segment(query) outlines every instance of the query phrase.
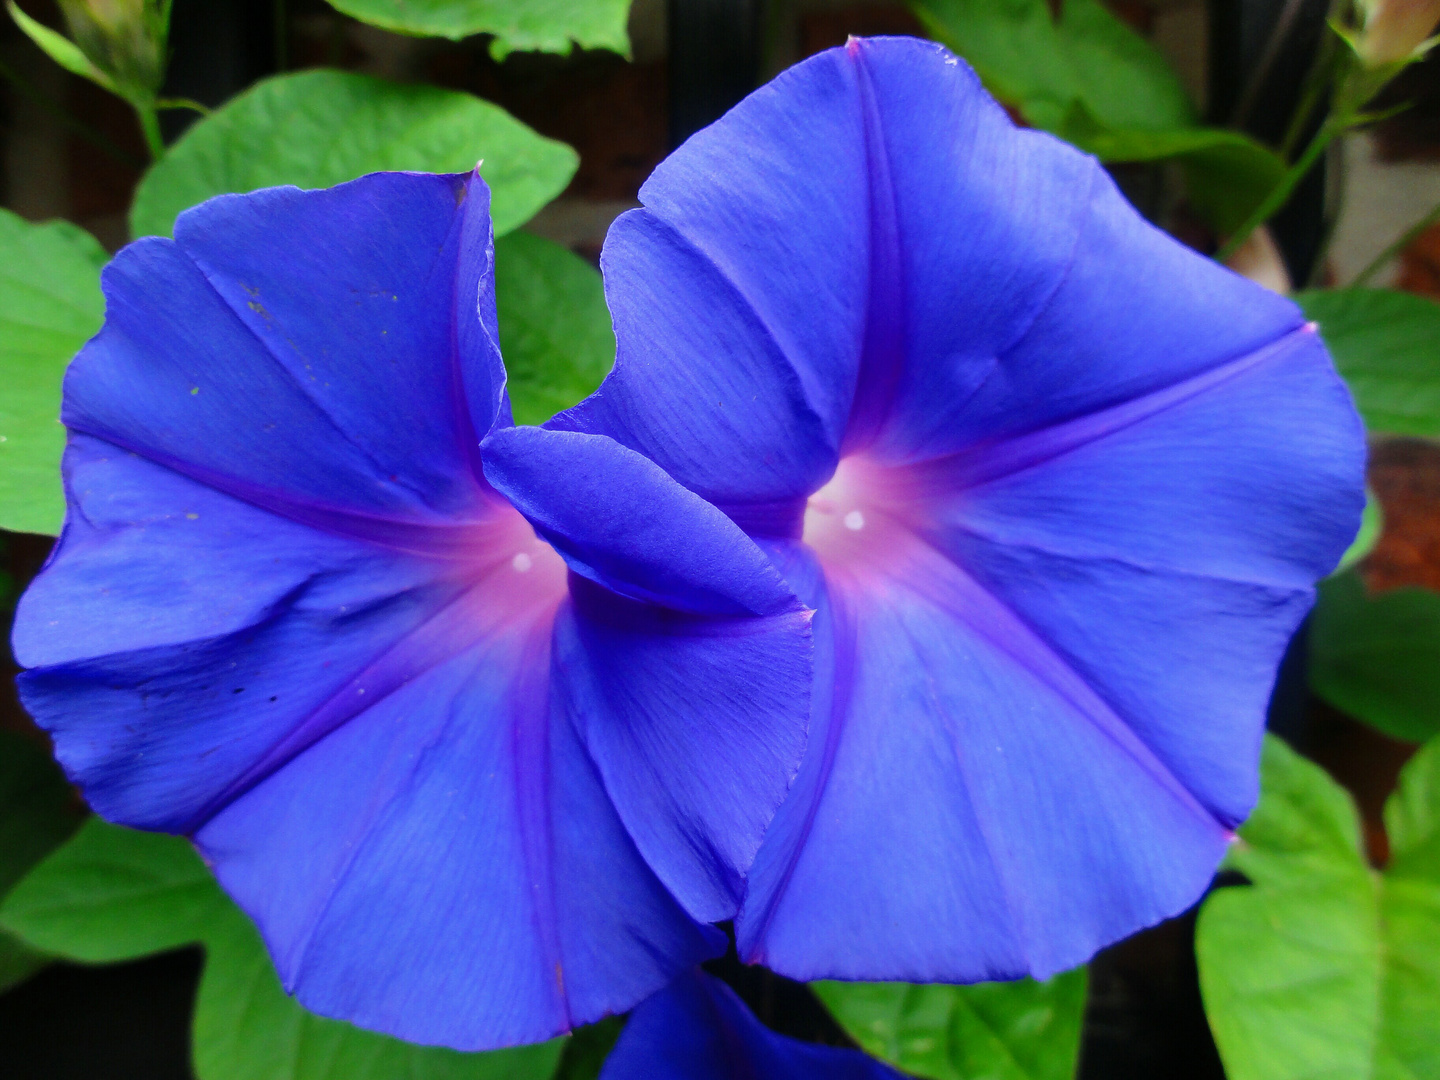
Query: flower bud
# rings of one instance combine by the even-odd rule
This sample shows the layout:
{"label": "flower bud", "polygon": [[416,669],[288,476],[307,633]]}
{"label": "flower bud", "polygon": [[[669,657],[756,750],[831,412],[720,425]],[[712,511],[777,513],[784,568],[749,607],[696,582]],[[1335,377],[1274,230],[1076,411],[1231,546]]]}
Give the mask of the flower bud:
{"label": "flower bud", "polygon": [[1365,66],[1372,69],[1410,59],[1425,42],[1440,21],[1440,0],[1365,0],[1360,4],[1363,15],[1363,25],[1354,42],[1356,50]]}
{"label": "flower bud", "polygon": [[95,66],[113,81],[117,89],[129,96],[153,96],[164,79],[170,0],[58,0],[72,40]]}

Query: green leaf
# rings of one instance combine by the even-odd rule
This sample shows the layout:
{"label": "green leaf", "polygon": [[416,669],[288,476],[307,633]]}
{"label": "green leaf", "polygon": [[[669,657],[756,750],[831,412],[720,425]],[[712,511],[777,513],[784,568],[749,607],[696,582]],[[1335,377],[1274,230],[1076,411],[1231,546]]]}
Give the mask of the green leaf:
{"label": "green leaf", "polygon": [[596,1023],[584,1026],[575,1030],[567,1043],[559,1064],[552,1080],[597,1080],[608,1056],[623,1030],[625,1021],[623,1017],[611,1016]]}
{"label": "green leaf", "polygon": [[90,234],[66,222],[31,224],[7,210],[0,210],[0,383],[5,389],[0,395],[0,528],[18,532],[58,533],[65,508],[59,468],[66,435],[59,421],[62,376],[71,357],[99,328],[103,318],[103,300],[99,286],[99,271],[108,256]]}
{"label": "green leaf", "polygon": [[[14,733],[0,731],[0,899],[37,863],[72,834],[82,818],[82,810],[61,772],[47,753],[30,740]],[[13,936],[0,931],[0,990],[20,982],[50,961],[50,955],[32,948]]]}
{"label": "green leaf", "polygon": [[465,173],[483,158],[482,175],[493,190],[492,212],[496,236],[516,228],[562,191],[577,167],[578,157],[568,146],[542,137],[498,107],[470,95],[426,85],[402,85],[352,73],[318,69],[265,79],[194,125],[143,178],[130,214],[132,235],[170,234],[176,214],[213,196],[284,184],[308,188],[327,187],[375,171],[400,170]]}
{"label": "green leaf", "polygon": [[1349,385],[1367,425],[1374,431],[1440,438],[1440,305],[1420,296],[1386,289],[1348,289],[1300,292],[1294,298],[1309,318],[1316,321],[1339,370]]}
{"label": "green leaf", "polygon": [[1056,30],[1080,100],[1107,128],[1164,130],[1194,125],[1196,113],[1181,83],[1164,56],[1098,0],[1064,0]]}
{"label": "green leaf", "polygon": [[1386,868],[1388,879],[1417,878],[1429,881],[1440,881],[1440,739],[1423,746],[1405,766],[1400,782],[1384,808],[1384,820],[1390,848],[1390,860]]}
{"label": "green leaf", "polygon": [[1318,1076],[1395,1079],[1440,1076],[1440,1042],[1433,1038],[1440,1007],[1440,875],[1432,856],[1433,824],[1440,811],[1440,742],[1425,747],[1402,774],[1400,788],[1387,808],[1387,819],[1416,823],[1409,834],[1400,826],[1392,868],[1378,875],[1365,862],[1356,812],[1348,796],[1320,769],[1269,737],[1262,758],[1262,799],[1227,860],[1254,884],[1219,889],[1204,903],[1197,929],[1197,953],[1207,1014],[1230,1080],[1297,1080]]}
{"label": "green leaf", "polygon": [[1420,749],[1403,768],[1397,790],[1385,804],[1385,822],[1392,855],[1385,871],[1381,908],[1386,948],[1386,976],[1382,989],[1381,1015],[1376,1076],[1399,1080],[1440,1077],[1440,970],[1440,742],[1437,738]]}
{"label": "green leaf", "polygon": [[0,931],[0,992],[23,982],[49,964],[54,959],[50,955],[28,947],[16,937]]}
{"label": "green leaf", "polygon": [[1052,19],[1047,0],[912,0],[911,6],[932,35],[970,63],[995,95],[1022,111],[1031,124],[1058,133],[1078,102],[1102,128],[1163,130],[1193,126],[1196,116],[1181,84],[1161,54],[1096,0],[1065,0],[1059,20]]}
{"label": "green leaf", "polygon": [[1075,1072],[1087,982],[1085,968],[1076,969],[1039,984],[1033,980],[960,986],[934,984],[818,982],[810,985],[843,1027],[867,1052],[915,1075],[937,1080],[1071,1080]]}
{"label": "green leaf", "polygon": [[364,22],[400,33],[458,39],[481,32],[496,36],[491,48],[501,56],[510,51],[569,52],[573,43],[583,47],[608,49],[629,56],[627,18],[630,0],[430,0],[330,0],[336,8]]}
{"label": "green leaf", "polygon": [[914,0],[909,4],[930,35],[970,63],[990,91],[1003,102],[1021,110],[1038,127],[1061,123],[1078,96],[1074,73],[1067,62],[1056,26],[1045,0]]}
{"label": "green leaf", "polygon": [[73,74],[92,81],[103,88],[114,93],[120,93],[112,80],[93,63],[72,41],[28,16],[13,0],[6,0],[6,6],[13,20],[30,39],[55,62]]}
{"label": "green leaf", "polygon": [[126,959],[196,941],[205,946],[206,964],[197,999],[192,1039],[194,1064],[198,1080],[393,1080],[397,1077],[422,1077],[426,1080],[547,1080],[554,1071],[565,1040],[481,1054],[413,1045],[311,1014],[284,993],[255,928],[220,889],[188,843],[180,838],[132,831],[92,818],[71,841],[34,869],[0,907],[0,928],[39,948],[86,963]]}
{"label": "green leaf", "polygon": [[0,927],[38,948],[89,964],[129,959],[203,940],[205,928],[225,915],[226,901],[191,845],[175,837],[120,828],[92,816],[68,843],[35,868],[0,906]]}
{"label": "green leaf", "polygon": [[1309,687],[1325,701],[1395,737],[1418,742],[1440,732],[1440,595],[1421,588],[1407,587],[1371,596],[1356,573],[1351,571],[1321,581],[1309,631]]}
{"label": "green leaf", "polygon": [[496,294],[501,346],[508,374],[507,384],[516,423],[539,424],[594,391],[611,367],[616,346],[600,275],[591,265],[558,244],[518,231],[496,242]]}

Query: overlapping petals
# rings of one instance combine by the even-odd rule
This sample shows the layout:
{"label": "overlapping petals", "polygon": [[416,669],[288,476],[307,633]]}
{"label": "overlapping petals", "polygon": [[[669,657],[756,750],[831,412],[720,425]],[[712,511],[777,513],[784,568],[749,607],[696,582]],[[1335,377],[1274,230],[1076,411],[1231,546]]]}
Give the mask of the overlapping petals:
{"label": "overlapping petals", "polygon": [[174,240],[144,239],[106,269],[107,324],[71,366],[65,390],[67,521],[57,552],[20,604],[14,640],[25,704],[54,737],[58,756],[99,813],[125,824],[191,835],[223,884],[257,920],[284,980],[310,1008],[422,1042],[481,1048],[540,1039],[634,1004],[724,943],[704,922],[733,916],[762,836],[799,763],[809,707],[809,616],[760,550],[727,518],[641,456],[603,436],[511,428],[497,341],[487,191],[478,178],[379,174],[322,193],[280,189],[215,200],[181,217]]}
{"label": "overlapping petals", "polygon": [[1138,218],[1096,162],[1040,132],[1016,130],[966,66],[937,46],[908,39],[870,39],[822,54],[786,72],[663,162],[608,238],[602,261],[619,344],[616,369],[592,398],[550,422],[553,428],[607,434],[653,460],[756,537],[816,616],[816,685],[807,758],[755,864],[737,930],[742,955],[792,976],[957,981],[1049,974],[1083,961],[1102,945],[1186,908],[1206,886],[1233,828],[1253,806],[1263,714],[1280,654],[1360,520],[1364,450],[1361,425],[1319,339],[1294,306],[1184,248]]}
{"label": "overlapping petals", "polygon": [[634,1011],[600,1074],[601,1080],[900,1080],[900,1073],[858,1051],[801,1042],[778,1034],[761,1025],[727,985],[697,970],[685,973]]}

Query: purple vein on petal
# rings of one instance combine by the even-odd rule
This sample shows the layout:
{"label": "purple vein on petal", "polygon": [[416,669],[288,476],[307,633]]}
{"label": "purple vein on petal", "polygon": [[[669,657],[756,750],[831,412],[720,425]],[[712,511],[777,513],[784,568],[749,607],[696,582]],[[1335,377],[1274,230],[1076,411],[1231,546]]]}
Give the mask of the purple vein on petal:
{"label": "purple vein on petal", "polygon": [[[177,242],[175,249],[187,259],[234,320],[272,362],[281,375],[333,430],[340,439],[357,450],[371,465],[378,475],[386,475],[388,470],[377,461],[363,443],[355,439],[321,402],[312,395],[292,369],[278,357],[269,344],[255,330],[234,303],[216,283],[210,272]],[[424,502],[423,493],[411,487],[410,491]],[[396,482],[408,487],[401,478],[396,477]]]}
{"label": "purple vein on petal", "polygon": [[869,196],[869,283],[861,358],[844,439],[844,453],[863,449],[873,441],[889,412],[900,382],[904,364],[904,286],[898,220],[887,150],[873,83],[865,59],[864,42],[852,37],[845,48],[855,67],[864,137]]}
{"label": "purple vein on petal", "polygon": [[[766,320],[738,282],[704,246],[693,239],[675,224],[646,207],[642,210],[630,213],[644,213],[667,233],[678,246],[682,246],[712,269],[717,277],[739,302],[745,313],[753,322],[755,330],[783,363],[786,380],[794,391],[806,414],[823,437],[826,428],[824,413],[813,401],[807,389],[801,371],[783,345],[776,331]],[[603,393],[604,384],[596,394]]]}
{"label": "purple vein on petal", "polygon": [[476,641],[492,633],[503,632],[510,613],[494,601],[489,586],[494,572],[504,564],[497,561],[484,568],[489,571],[364,667],[201,809],[184,831],[192,835],[219,812],[334,731],[419,676],[470,648]]}
{"label": "purple vein on petal", "polygon": [[[1214,572],[1187,569],[1146,562],[1127,555],[1109,554],[1102,555],[1069,551],[1059,546],[1039,543],[1032,539],[1020,540],[998,536],[973,522],[949,520],[945,523],[945,533],[967,535],[985,543],[1015,551],[1023,551],[1074,562],[1124,567],[1144,573],[1197,581],[1205,581],[1260,588],[1292,596],[1312,593],[1312,588],[1275,580],[1267,580],[1258,576],[1241,577]],[[938,531],[928,528],[921,528],[916,531],[932,546],[943,551],[946,546]]]}
{"label": "purple vein on petal", "polygon": [[87,429],[82,423],[72,422],[69,426],[74,433],[83,434],[166,469],[178,475],[276,516],[340,537],[368,542],[394,551],[449,561],[472,562],[476,551],[484,547],[508,507],[497,494],[490,496],[480,504],[487,512],[484,518],[447,524],[414,522],[339,509],[309,500],[295,499],[270,488],[246,483],[212,470],[201,468],[179,458],[127,442],[113,432]]}
{"label": "purple vein on petal", "polygon": [[533,630],[528,634],[517,667],[517,676],[509,687],[512,748],[522,848],[529,878],[536,933],[553,977],[555,993],[567,1029],[574,1025],[565,982],[555,894],[550,755],[550,700],[551,634]]}
{"label": "purple vein on petal", "polygon": [[979,487],[1040,466],[1187,402],[1284,355],[1297,342],[1316,332],[1308,323],[1246,355],[1226,361],[1193,376],[1109,407],[994,443],[971,446],[962,451],[909,466],[923,487],[946,491]]}
{"label": "purple vein on petal", "polygon": [[[1003,600],[981,585],[975,578],[927,543],[924,548],[952,570],[949,583],[938,573],[920,596],[940,606],[1031,674],[1039,682],[1053,692],[1190,811],[1213,822],[1222,830],[1231,827],[1203,805],[1155,754],[1090,684]],[[945,596],[939,590],[944,583],[950,585]]]}

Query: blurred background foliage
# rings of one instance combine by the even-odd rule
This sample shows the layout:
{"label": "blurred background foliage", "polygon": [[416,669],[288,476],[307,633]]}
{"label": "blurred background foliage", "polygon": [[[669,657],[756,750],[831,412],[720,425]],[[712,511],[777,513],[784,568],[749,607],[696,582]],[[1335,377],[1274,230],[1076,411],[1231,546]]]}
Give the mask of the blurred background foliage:
{"label": "blurred background foliage", "polygon": [[[791,982],[727,959],[712,965],[772,1027],[798,1037],[858,1047],[930,1080],[1231,1076],[1232,1080],[1440,1078],[1440,447],[1440,205],[1410,207],[1417,192],[1440,204],[1440,166],[1402,165],[1395,199],[1375,158],[1440,156],[1440,69],[1410,24],[1440,20],[1440,6],[1281,0],[914,0],[910,4],[811,0],[309,0],[50,0],[22,0],[0,37],[5,164],[0,233],[0,592],[7,615],[62,523],[59,405],[64,366],[103,318],[98,278],[109,253],[138,235],[169,233],[177,214],[213,195],[281,184],[322,187],[378,169],[469,170],[478,159],[494,194],[499,322],[517,421],[537,423],[592,391],[609,368],[615,346],[595,261],[606,228],[668,149],[781,68],[857,32],[930,35],[966,58],[1015,118],[1098,155],[1142,212],[1185,242],[1294,297],[1324,335],[1373,435],[1367,523],[1281,668],[1264,752],[1261,799],[1203,905],[1049,981],[963,987]],[[283,993],[257,934],[182,839],[136,833],[89,817],[6,683],[0,742],[0,1052],[8,1076],[213,1080],[577,1080],[595,1077],[623,1022],[613,1019],[544,1045],[481,1055],[414,1046],[309,1014]]]}

